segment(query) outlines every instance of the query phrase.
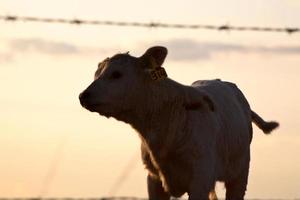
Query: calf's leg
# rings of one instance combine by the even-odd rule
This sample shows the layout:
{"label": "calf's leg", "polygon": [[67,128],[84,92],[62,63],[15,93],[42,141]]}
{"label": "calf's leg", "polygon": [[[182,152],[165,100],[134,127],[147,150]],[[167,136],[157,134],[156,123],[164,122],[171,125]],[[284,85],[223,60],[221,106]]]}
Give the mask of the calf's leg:
{"label": "calf's leg", "polygon": [[148,192],[149,200],[169,200],[171,195],[164,191],[162,184],[160,180],[151,176],[152,175],[148,175],[147,178]]}
{"label": "calf's leg", "polygon": [[225,180],[226,194],[226,200],[244,200],[244,197],[247,187],[248,178],[249,168],[250,154],[245,160],[244,165],[241,171],[238,176],[233,179],[226,181]]}
{"label": "calf's leg", "polygon": [[214,161],[212,156],[204,157],[206,155],[210,155],[208,154],[204,154],[203,159],[196,163],[193,170],[194,171],[190,187],[188,192],[189,198],[189,200],[209,200],[210,193],[213,189],[214,191],[215,184],[214,167]]}

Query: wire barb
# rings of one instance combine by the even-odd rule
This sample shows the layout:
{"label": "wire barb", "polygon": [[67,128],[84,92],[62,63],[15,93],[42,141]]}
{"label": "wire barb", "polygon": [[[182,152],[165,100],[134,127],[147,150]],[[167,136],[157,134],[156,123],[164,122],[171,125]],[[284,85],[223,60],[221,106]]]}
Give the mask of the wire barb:
{"label": "wire barb", "polygon": [[279,27],[271,27],[249,26],[234,26],[224,25],[216,26],[218,25],[184,24],[179,24],[161,23],[151,22],[147,23],[139,22],[112,21],[90,20],[77,19],[51,18],[33,17],[27,16],[5,15],[0,15],[0,20],[12,22],[21,21],[48,23],[62,23],[66,24],[85,25],[98,25],[132,27],[160,28],[186,29],[193,29],[191,30],[200,29],[212,30],[223,31],[240,31],[270,32],[284,32],[290,35],[296,33],[300,33],[300,28],[292,27],[281,28]]}

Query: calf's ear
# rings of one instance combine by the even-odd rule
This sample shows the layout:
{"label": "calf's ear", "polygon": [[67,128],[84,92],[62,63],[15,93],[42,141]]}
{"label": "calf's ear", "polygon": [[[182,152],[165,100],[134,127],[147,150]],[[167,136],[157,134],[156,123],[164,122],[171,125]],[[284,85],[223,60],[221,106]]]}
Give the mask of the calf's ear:
{"label": "calf's ear", "polygon": [[146,67],[150,68],[154,68],[161,67],[166,57],[168,52],[166,47],[160,46],[155,46],[150,48],[140,57],[142,64]]}
{"label": "calf's ear", "polygon": [[184,106],[186,110],[207,110],[213,112],[215,111],[215,105],[213,101],[210,96],[203,92],[201,92],[194,88],[190,88],[187,92],[186,98],[185,99]]}

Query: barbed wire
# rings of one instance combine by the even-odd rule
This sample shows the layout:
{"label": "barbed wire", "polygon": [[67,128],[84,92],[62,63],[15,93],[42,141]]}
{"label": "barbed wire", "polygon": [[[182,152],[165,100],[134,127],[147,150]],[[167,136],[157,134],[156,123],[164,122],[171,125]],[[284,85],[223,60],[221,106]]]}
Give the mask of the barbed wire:
{"label": "barbed wire", "polygon": [[218,26],[216,25],[194,24],[173,24],[169,23],[149,22],[129,22],[121,21],[99,20],[88,20],[73,18],[75,19],[55,18],[50,18],[36,17],[28,16],[6,15],[0,15],[0,20],[12,22],[20,21],[27,22],[55,23],[69,24],[84,25],[100,25],[113,26],[134,27],[157,28],[162,28],[185,29],[205,29],[209,30],[228,31],[242,31],[247,32],[245,31],[260,32],[284,32],[289,34],[300,33],[300,28],[292,27],[273,27],[251,26],[234,26],[226,24]]}

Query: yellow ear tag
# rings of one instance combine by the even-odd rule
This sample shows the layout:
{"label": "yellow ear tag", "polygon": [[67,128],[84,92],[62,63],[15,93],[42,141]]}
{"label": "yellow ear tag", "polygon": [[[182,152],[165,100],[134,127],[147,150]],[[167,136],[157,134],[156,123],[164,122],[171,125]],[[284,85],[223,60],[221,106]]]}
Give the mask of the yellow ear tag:
{"label": "yellow ear tag", "polygon": [[151,65],[152,69],[151,68],[150,73],[151,79],[155,81],[162,80],[168,77],[166,72],[164,68],[163,67],[159,67],[154,60],[154,59],[149,60],[151,61]]}

